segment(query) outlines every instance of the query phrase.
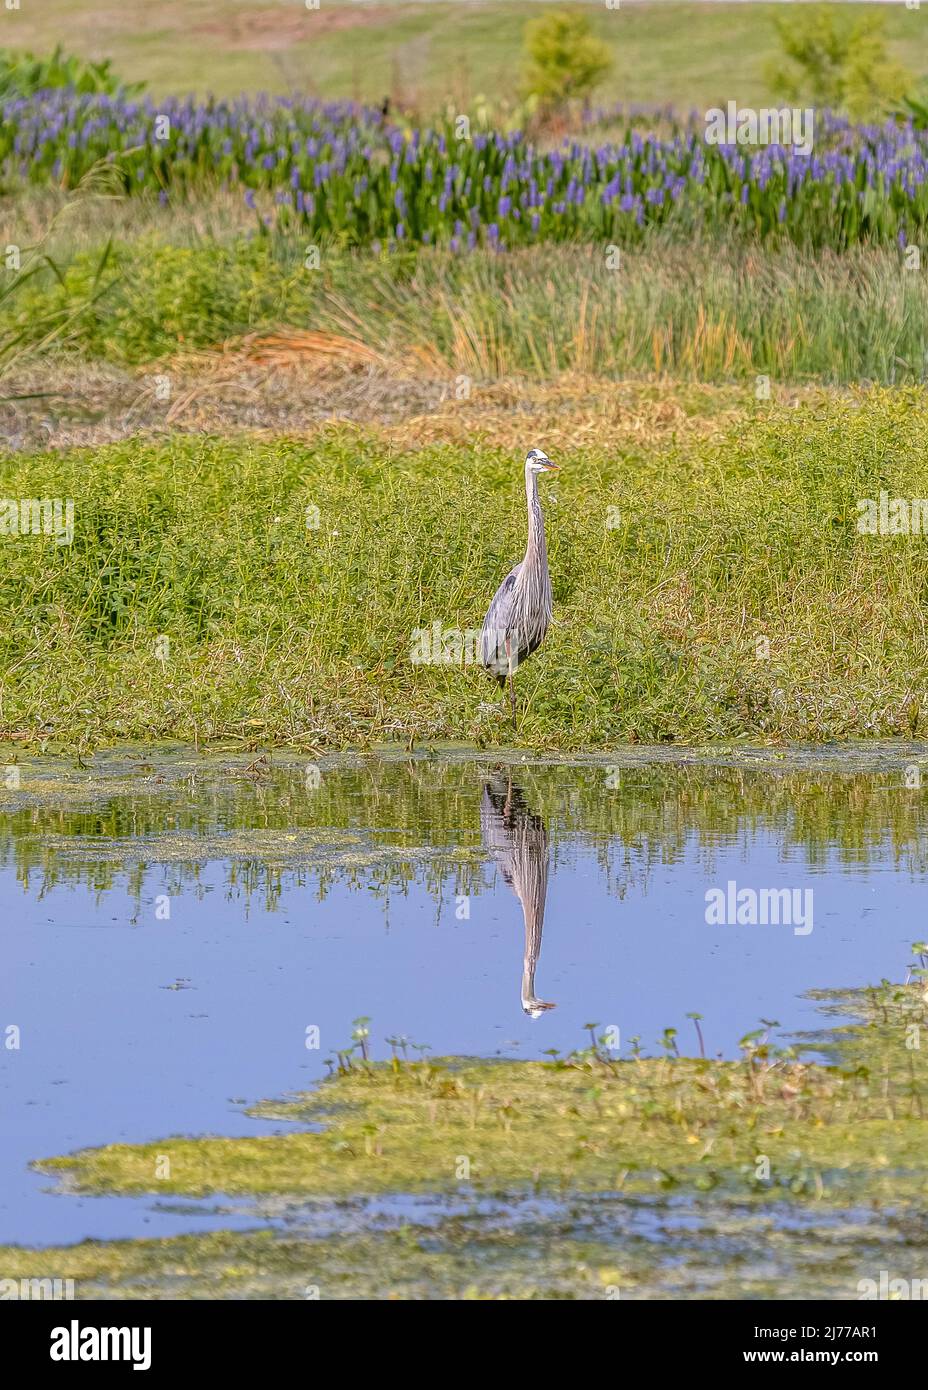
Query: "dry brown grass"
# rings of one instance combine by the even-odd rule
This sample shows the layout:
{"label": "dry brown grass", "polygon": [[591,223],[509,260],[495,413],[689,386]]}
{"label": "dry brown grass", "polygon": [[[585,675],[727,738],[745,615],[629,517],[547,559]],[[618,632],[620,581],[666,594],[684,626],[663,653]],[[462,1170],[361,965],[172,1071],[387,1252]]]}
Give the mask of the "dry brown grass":
{"label": "dry brown grass", "polygon": [[[51,373],[27,366],[4,382],[9,397],[51,392],[32,399],[9,400],[0,407],[0,430],[13,449],[103,444],[144,434],[257,431],[275,435],[308,435],[333,419],[377,427],[406,448],[439,442],[518,448],[539,438],[550,448],[614,441],[617,447],[648,446],[677,435],[708,436],[760,409],[748,387],[669,382],[659,378],[614,382],[583,374],[566,374],[547,384],[512,377],[472,388],[467,398],[457,399],[454,380],[393,367],[365,345],[332,335],[287,333],[249,336],[209,353],[184,354],[167,363],[132,372],[110,366],[60,360]],[[834,394],[817,387],[773,390],[773,403],[795,403]],[[158,399],[157,377],[169,378],[170,398]]]}

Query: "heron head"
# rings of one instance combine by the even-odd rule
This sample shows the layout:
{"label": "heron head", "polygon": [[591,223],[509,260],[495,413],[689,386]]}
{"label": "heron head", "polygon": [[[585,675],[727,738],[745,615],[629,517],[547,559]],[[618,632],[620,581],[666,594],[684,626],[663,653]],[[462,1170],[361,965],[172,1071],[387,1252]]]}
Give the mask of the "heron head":
{"label": "heron head", "polygon": [[528,451],[526,459],[526,471],[535,474],[550,471],[558,471],[559,465],[550,460],[543,450],[534,448]]}
{"label": "heron head", "polygon": [[555,1003],[543,1001],[534,997],[522,998],[522,1008],[524,1013],[533,1019],[538,1019],[546,1012],[556,1007]]}

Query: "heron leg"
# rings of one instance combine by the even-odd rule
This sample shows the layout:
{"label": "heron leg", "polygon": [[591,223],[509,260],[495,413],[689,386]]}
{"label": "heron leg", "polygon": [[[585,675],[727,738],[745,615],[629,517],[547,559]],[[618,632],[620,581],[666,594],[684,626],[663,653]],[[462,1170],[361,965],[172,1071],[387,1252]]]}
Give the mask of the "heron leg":
{"label": "heron leg", "polygon": [[510,694],[511,710],[513,729],[517,733],[516,712],[516,707],[514,689],[512,666],[512,660],[510,640],[507,636],[506,641],[506,649],[508,665],[508,679]]}

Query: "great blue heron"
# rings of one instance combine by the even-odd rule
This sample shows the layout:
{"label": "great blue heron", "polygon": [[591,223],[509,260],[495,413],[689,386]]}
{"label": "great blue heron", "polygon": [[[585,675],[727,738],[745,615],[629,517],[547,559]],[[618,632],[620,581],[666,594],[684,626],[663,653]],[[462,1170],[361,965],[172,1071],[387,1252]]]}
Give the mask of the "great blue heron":
{"label": "great blue heron", "polygon": [[535,971],[541,947],[548,876],[548,842],[544,821],[527,807],[522,790],[508,778],[495,773],[484,785],[481,803],[481,832],[485,847],[499,866],[506,882],[521,902],[524,920],[524,948],[521,998],[522,1010],[534,1019],[556,1006],[535,996]]}
{"label": "great blue heron", "polygon": [[545,636],[552,617],[552,593],[547,558],[543,517],[538,496],[538,475],[559,469],[542,450],[533,448],[528,453],[525,463],[525,482],[528,516],[528,538],[524,559],[511,570],[494,595],[483,624],[480,649],[481,663],[504,690],[508,677],[513,726],[517,727],[513,676],[514,669],[539,647]]}

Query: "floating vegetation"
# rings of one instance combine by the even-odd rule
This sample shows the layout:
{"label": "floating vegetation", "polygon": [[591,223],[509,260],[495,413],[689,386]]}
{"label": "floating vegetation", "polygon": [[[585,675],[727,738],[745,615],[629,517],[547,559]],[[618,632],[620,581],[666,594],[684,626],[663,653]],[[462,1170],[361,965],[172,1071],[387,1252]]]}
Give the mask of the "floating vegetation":
{"label": "floating vegetation", "polygon": [[0,1248],[0,1278],[26,1281],[51,1267],[76,1283],[77,1298],[365,1298],[857,1297],[875,1269],[911,1269],[928,1256],[923,1110],[928,1073],[913,1032],[928,1023],[925,978],[926,943],[916,943],[910,983],[826,996],[825,1005],[857,1016],[814,1044],[836,1049],[833,1066],[804,1062],[799,1047],[774,1045],[764,1028],[743,1038],[740,1062],[680,1057],[672,1029],[664,1035],[661,1057],[645,1057],[636,1039],[629,1058],[614,1056],[591,1023],[589,1045],[544,1063],[490,1063],[464,1058],[409,1060],[423,1049],[407,1039],[389,1038],[390,1061],[372,1061],[370,1019],[356,1019],[350,1043],[331,1060],[334,1075],[315,1092],[255,1107],[256,1116],[313,1125],[312,1132],[251,1139],[167,1139],[154,1144],[116,1145],[45,1161],[39,1166],[74,1192],[254,1196],[255,1218],[273,1229],[126,1242],[91,1242],[56,1251]]}
{"label": "floating vegetation", "polygon": [[716,1192],[738,1198],[813,1200],[836,1204],[923,1201],[928,1192],[922,1113],[928,1099],[927,1053],[911,1042],[928,1023],[924,983],[920,981],[841,996],[842,1009],[855,1009],[857,1021],[840,1029],[833,1040],[840,1062],[831,1066],[804,1061],[797,1048],[775,1046],[764,1028],[743,1038],[740,1062],[680,1057],[672,1029],[663,1038],[663,1057],[645,1057],[635,1044],[630,1060],[611,1054],[592,1027],[590,1046],[547,1062],[493,1062],[456,1058],[409,1061],[394,1044],[389,1063],[370,1059],[368,1019],[356,1020],[354,1042],[332,1059],[335,1074],[315,1092],[255,1108],[255,1115],[310,1124],[312,1131],[247,1138],[176,1138],[140,1145],[120,1144],[42,1161],[42,1170],[62,1176],[70,1189],[99,1192],[308,1194],[317,1197],[410,1192],[461,1193],[621,1191],[633,1194]]}

